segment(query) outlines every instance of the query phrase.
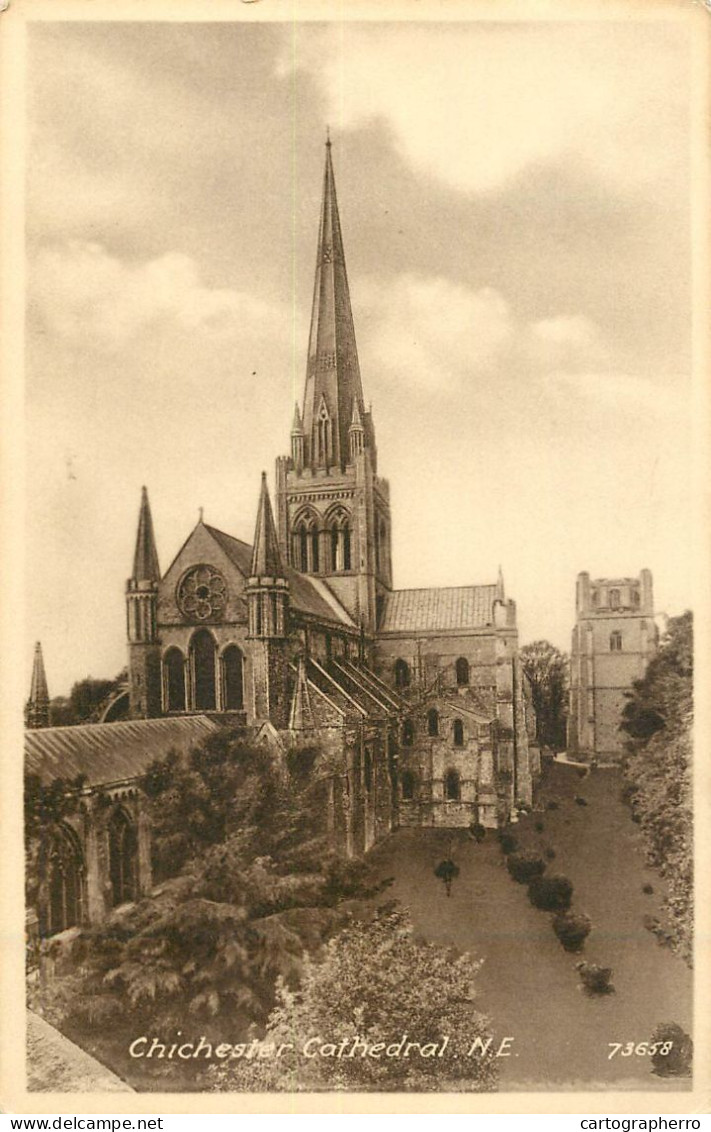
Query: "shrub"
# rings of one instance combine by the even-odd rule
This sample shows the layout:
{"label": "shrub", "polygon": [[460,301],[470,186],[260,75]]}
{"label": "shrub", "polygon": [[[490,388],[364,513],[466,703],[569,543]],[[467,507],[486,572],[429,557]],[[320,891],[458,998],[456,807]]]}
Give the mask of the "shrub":
{"label": "shrub", "polygon": [[537,821],[535,824],[535,830],[540,833],[544,831],[544,825],[542,821]]}
{"label": "shrub", "polygon": [[507,859],[507,868],[512,878],[519,883],[527,883],[534,878],[542,875],[546,867],[544,860],[537,854],[530,852],[520,852],[510,854]]}
{"label": "shrub", "polygon": [[532,879],[529,885],[529,899],[534,906],[542,910],[551,911],[565,911],[570,907],[573,891],[573,884],[567,877],[560,875],[554,875],[546,877],[537,876]]}
{"label": "shrub", "polygon": [[555,800],[552,799],[547,802],[546,807],[547,810],[552,811],[559,809],[559,803]]}
{"label": "shrub", "polygon": [[652,885],[647,883],[642,886],[642,892],[647,895],[650,895],[654,893],[654,889]]}
{"label": "shrub", "polygon": [[472,822],[470,826],[470,833],[479,844],[485,839],[486,833],[486,828],[480,823]]}
{"label": "shrub", "polygon": [[579,796],[575,796],[575,803],[580,806],[587,806],[588,804],[585,798]]}
{"label": "shrub", "polygon": [[693,1057],[693,1042],[691,1038],[676,1022],[661,1023],[656,1027],[652,1036],[652,1042],[663,1043],[672,1042],[672,1047],[665,1055],[659,1050],[652,1056],[652,1070],[657,1076],[690,1076]]}
{"label": "shrub", "polygon": [[600,995],[614,993],[614,987],[610,981],[613,972],[611,968],[606,968],[582,961],[576,964],[584,990],[589,994],[596,994]]}
{"label": "shrub", "polygon": [[545,857],[549,860],[553,860],[556,856],[555,850],[551,847],[547,847],[545,850]]}
{"label": "shrub", "polygon": [[589,772],[587,767],[581,767],[577,769],[577,774],[580,779],[585,778]]}
{"label": "shrub", "polygon": [[501,849],[504,854],[509,854],[515,852],[518,847],[518,841],[514,836],[508,833],[502,832],[499,836]]}
{"label": "shrub", "polygon": [[553,920],[553,928],[558,938],[566,951],[575,952],[580,951],[586,938],[592,929],[592,921],[586,914],[568,911],[556,915]]}

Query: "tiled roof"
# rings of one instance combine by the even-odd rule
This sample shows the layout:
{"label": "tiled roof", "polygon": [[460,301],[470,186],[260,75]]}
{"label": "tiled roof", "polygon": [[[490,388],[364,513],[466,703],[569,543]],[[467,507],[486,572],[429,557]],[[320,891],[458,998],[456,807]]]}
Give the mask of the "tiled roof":
{"label": "tiled roof", "polygon": [[[296,610],[330,622],[336,621],[354,628],[354,622],[322,579],[312,578],[286,566],[283,571],[289,584],[291,604]],[[246,577],[250,577],[252,562],[252,547],[245,543],[206,524],[206,528],[216,540],[240,572]]]}
{"label": "tiled roof", "polygon": [[497,591],[496,585],[473,586],[401,590],[392,592],[386,595],[384,607],[378,629],[379,633],[412,632],[481,628],[493,623],[493,607]]}
{"label": "tiled roof", "polygon": [[164,757],[172,750],[184,752],[219,727],[216,722],[203,715],[174,718],[141,720],[47,728],[27,731],[25,737],[25,766],[28,773],[38,775],[43,782],[50,782],[56,778],[71,779],[84,774],[89,786],[107,785],[140,777],[154,759]]}

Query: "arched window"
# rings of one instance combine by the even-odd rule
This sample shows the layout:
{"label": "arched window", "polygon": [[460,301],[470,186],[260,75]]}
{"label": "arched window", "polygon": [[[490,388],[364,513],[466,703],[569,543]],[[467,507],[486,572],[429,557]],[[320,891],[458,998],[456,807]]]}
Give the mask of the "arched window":
{"label": "arched window", "polygon": [[231,645],[226,648],[222,655],[223,699],[223,710],[242,710],[244,705],[243,678],[243,654],[237,646]]}
{"label": "arched window", "polygon": [[413,799],[415,791],[415,777],[412,771],[406,770],[401,773],[401,796],[404,801],[408,801]]}
{"label": "arched window", "polygon": [[45,867],[48,887],[48,898],[46,906],[40,908],[40,932],[45,938],[79,924],[82,918],[83,879],[84,873],[83,858],[77,837],[69,827],[61,825],[54,832],[47,855]]}
{"label": "arched window", "polygon": [[343,508],[339,507],[326,520],[326,524],[329,534],[328,543],[330,558],[330,572],[340,572],[352,570],[352,553],[350,519],[348,514]]}
{"label": "arched window", "polygon": [[632,592],[632,600],[633,606],[638,607],[640,606],[640,595],[639,590],[635,589]]}
{"label": "arched window", "polygon": [[464,745],[464,731],[463,724],[461,719],[455,719],[453,722],[453,741],[454,745],[460,747]]}
{"label": "arched window", "polygon": [[194,682],[194,709],[199,710],[216,710],[216,650],[214,638],[208,630],[200,630],[193,637],[191,643],[192,662]]}
{"label": "arched window", "polygon": [[406,719],[403,724],[402,731],[402,746],[412,746],[414,741],[414,725],[412,719]]}
{"label": "arched window", "polygon": [[171,647],[165,654],[163,661],[166,710],[170,712],[176,712],[185,711],[186,706],[185,697],[185,673],[184,658],[182,653],[177,647]]}
{"label": "arched window", "polygon": [[599,591],[596,589],[592,589],[591,594],[592,602],[593,606],[597,606],[599,601]]}
{"label": "arched window", "polygon": [[411,675],[409,666],[404,659],[398,658],[395,663],[394,667],[395,685],[398,688],[404,688],[409,687],[411,680]]}
{"label": "arched window", "polygon": [[302,572],[308,572],[308,532],[306,524],[303,520],[297,528],[296,533],[297,537],[296,541],[297,549],[296,564],[298,569]]}
{"label": "arched window", "polygon": [[342,530],[343,550],[343,570],[347,571],[351,570],[351,535],[349,523],[346,521],[343,526]]}
{"label": "arched window", "polygon": [[446,800],[459,801],[461,796],[460,789],[460,777],[458,771],[451,769],[447,771],[445,778],[445,796]]}
{"label": "arched window", "polygon": [[615,609],[619,608],[620,604],[620,593],[619,589],[612,588],[609,592],[609,604],[610,608]]}
{"label": "arched window", "polygon": [[439,735],[439,715],[437,709],[433,708],[428,711],[427,716],[428,735],[432,737]]}
{"label": "arched window", "polygon": [[469,684],[470,670],[468,660],[464,657],[459,657],[455,663],[457,686],[464,686]]}
{"label": "arched window", "polygon": [[622,634],[618,631],[614,631],[610,636],[610,651],[622,651]]}
{"label": "arched window", "polygon": [[108,829],[109,835],[109,872],[112,895],[112,905],[116,906],[137,899],[137,842],[135,826],[123,809],[117,808],[111,818]]}

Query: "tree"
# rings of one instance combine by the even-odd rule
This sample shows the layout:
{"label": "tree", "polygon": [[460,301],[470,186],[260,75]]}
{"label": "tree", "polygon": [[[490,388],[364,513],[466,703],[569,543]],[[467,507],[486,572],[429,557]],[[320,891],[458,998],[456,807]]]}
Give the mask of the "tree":
{"label": "tree", "polygon": [[533,706],[536,714],[536,737],[539,744],[556,749],[564,749],[566,742],[568,675],[568,657],[549,642],[544,640],[538,640],[521,648],[520,653],[522,668],[530,683]]}
{"label": "tree", "polygon": [[127,678],[127,670],[122,670],[115,679],[89,677],[74,683],[69,697],[57,696],[50,701],[50,721],[52,726],[67,726],[90,722],[97,722],[108,698],[123,686]]}
{"label": "tree", "polygon": [[[327,944],[321,958],[306,957],[298,990],[290,988],[285,978],[279,981],[276,1005],[269,1018],[262,1048],[285,1046],[281,1056],[267,1056],[225,1064],[210,1070],[215,1091],[315,1091],[319,1090],[422,1091],[486,1091],[495,1089],[497,1076],[488,1019],[475,1009],[474,985],[480,963],[437,945],[415,941],[407,916],[391,907],[383,908],[369,921],[354,921]],[[403,1038],[418,1045],[405,1056]],[[449,1039],[441,1056],[437,1056],[445,1037]],[[475,1044],[478,1052],[467,1056]],[[362,1052],[376,1047],[374,1054]]]}
{"label": "tree", "polygon": [[669,927],[660,936],[691,963],[693,912],[692,743],[693,713],[693,620],[690,611],[670,621],[656,656],[650,661],[644,677],[635,683],[623,712],[622,728],[629,736],[624,772],[627,780],[626,795],[643,832],[649,861],[668,881],[669,893],[665,902],[669,916]]}

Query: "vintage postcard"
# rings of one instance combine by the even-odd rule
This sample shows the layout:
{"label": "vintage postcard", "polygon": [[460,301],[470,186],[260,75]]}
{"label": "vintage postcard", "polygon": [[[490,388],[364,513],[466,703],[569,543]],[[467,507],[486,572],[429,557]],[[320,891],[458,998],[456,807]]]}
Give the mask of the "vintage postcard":
{"label": "vintage postcard", "polygon": [[703,366],[708,335],[708,53],[711,14],[695,4],[295,4],[284,2],[119,5],[12,0],[0,15],[3,96],[4,558],[8,588],[3,617],[4,745],[3,1107],[10,1111],[294,1111],[369,1111],[708,1112],[708,900],[693,897],[708,875],[708,398]]}

